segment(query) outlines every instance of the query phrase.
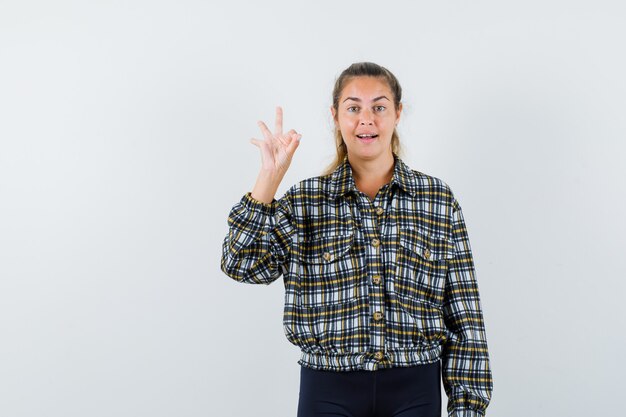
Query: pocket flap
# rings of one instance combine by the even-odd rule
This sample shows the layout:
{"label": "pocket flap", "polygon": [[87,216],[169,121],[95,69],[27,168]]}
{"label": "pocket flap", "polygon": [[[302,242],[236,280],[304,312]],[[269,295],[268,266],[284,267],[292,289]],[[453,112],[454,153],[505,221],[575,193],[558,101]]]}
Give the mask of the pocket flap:
{"label": "pocket flap", "polygon": [[455,253],[454,244],[451,238],[431,234],[415,229],[406,228],[399,231],[400,245],[409,250],[415,253],[425,260],[430,261],[435,261],[454,258]]}
{"label": "pocket flap", "polygon": [[348,253],[353,243],[354,233],[335,235],[323,236],[319,236],[312,239],[304,239],[299,242],[297,250],[297,256],[304,262],[312,264],[320,264],[331,263],[341,258]]}

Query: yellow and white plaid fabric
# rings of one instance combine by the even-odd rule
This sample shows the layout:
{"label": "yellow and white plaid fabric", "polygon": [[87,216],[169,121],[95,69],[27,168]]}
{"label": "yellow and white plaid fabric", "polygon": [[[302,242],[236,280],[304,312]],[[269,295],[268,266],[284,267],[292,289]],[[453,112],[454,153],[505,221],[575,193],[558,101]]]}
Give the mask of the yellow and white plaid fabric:
{"label": "yellow and white plaid fabric", "polygon": [[339,371],[365,370],[430,363],[441,359],[443,384],[448,398],[449,416],[483,416],[490,400],[493,386],[482,311],[469,239],[461,208],[448,185],[440,179],[411,169],[394,153],[395,163],[392,180],[380,189],[374,200],[356,189],[348,158],[331,174],[306,179],[291,187],[280,199],[268,204],[255,200],[248,192],[231,209],[228,219],[229,231],[223,242],[221,268],[230,277],[242,283],[270,284],[282,275],[285,287],[284,328],[288,340],[303,351],[299,364],[316,369]]}

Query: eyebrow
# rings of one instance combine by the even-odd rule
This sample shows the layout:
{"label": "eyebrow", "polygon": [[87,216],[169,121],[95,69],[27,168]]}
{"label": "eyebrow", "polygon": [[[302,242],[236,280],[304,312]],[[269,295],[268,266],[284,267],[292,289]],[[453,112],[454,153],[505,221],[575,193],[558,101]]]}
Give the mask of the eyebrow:
{"label": "eyebrow", "polygon": [[[363,101],[359,98],[355,97],[347,97],[343,102],[350,100],[359,102]],[[377,97],[376,98],[371,101],[377,101],[381,99],[385,99],[389,100],[385,95]]]}

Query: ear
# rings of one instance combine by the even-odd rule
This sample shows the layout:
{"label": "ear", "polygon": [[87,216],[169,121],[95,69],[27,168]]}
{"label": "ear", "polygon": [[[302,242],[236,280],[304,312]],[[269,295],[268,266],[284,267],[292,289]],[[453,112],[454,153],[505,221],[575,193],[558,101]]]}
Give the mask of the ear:
{"label": "ear", "polygon": [[399,122],[401,114],[403,107],[402,103],[399,103],[398,107],[396,111],[396,126],[398,122]]}
{"label": "ear", "polygon": [[334,124],[334,125],[336,129],[339,129],[339,124],[337,118],[337,113],[334,107],[331,105],[330,109]]}

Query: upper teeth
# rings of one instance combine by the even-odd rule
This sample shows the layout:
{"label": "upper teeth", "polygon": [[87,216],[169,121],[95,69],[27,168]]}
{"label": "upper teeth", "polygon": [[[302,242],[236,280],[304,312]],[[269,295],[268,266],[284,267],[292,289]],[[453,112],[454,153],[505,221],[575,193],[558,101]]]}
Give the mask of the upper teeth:
{"label": "upper teeth", "polygon": [[371,134],[362,134],[360,135],[356,135],[359,137],[372,137],[376,135]]}

